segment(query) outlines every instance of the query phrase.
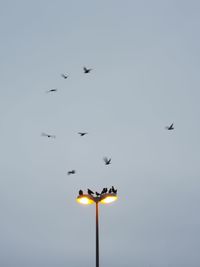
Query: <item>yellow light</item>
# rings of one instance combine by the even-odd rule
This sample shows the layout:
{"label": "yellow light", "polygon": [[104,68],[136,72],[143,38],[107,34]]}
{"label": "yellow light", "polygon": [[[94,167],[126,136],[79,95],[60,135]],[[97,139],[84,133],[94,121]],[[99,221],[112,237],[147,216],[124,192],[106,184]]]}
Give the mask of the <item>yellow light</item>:
{"label": "yellow light", "polygon": [[112,194],[108,195],[101,199],[100,202],[104,204],[108,204],[113,202],[117,200],[117,196],[115,195],[110,195]]}
{"label": "yellow light", "polygon": [[77,197],[77,202],[79,202],[81,204],[85,205],[89,205],[94,203],[94,200],[88,196],[84,195],[80,196]]}

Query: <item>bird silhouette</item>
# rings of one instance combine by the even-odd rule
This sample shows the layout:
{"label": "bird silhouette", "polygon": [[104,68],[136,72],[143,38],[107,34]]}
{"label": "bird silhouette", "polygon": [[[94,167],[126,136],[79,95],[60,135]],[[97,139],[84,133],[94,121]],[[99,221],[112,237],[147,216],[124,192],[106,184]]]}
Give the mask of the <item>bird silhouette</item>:
{"label": "bird silhouette", "polygon": [[45,92],[48,93],[57,92],[57,89],[55,88],[53,89],[51,89]]}
{"label": "bird silhouette", "polygon": [[89,195],[95,194],[94,193],[92,190],[88,189],[87,191]]}
{"label": "bird silhouette", "polygon": [[105,188],[103,188],[102,192],[101,190],[101,195],[105,193],[104,192]]}
{"label": "bird silhouette", "polygon": [[75,174],[77,172],[74,170],[70,170],[72,171],[68,171],[68,175]]}
{"label": "bird silhouette", "polygon": [[112,188],[110,188],[108,192],[109,194],[112,193]]}
{"label": "bird silhouette", "polygon": [[45,133],[40,134],[45,137],[52,138],[56,138],[56,136],[54,135],[49,134]]}
{"label": "bird silhouette", "polygon": [[106,157],[103,158],[103,159],[105,163],[105,165],[107,165],[111,164],[111,158],[109,159]]}
{"label": "bird silhouette", "polygon": [[89,133],[86,132],[79,132],[77,133],[81,136],[83,136]]}
{"label": "bird silhouette", "polygon": [[91,72],[92,69],[89,69],[84,66],[83,69],[85,74],[87,74],[87,73]]}
{"label": "bird silhouette", "polygon": [[174,124],[173,122],[170,126],[166,126],[166,129],[169,130],[174,130]]}
{"label": "bird silhouette", "polygon": [[70,75],[62,74],[60,75],[65,79],[67,79],[69,76]]}
{"label": "bird silhouette", "polygon": [[111,187],[113,193],[117,194],[115,193],[117,193],[117,189],[114,188],[114,186]]}
{"label": "bird silhouette", "polygon": [[83,195],[83,191],[81,190],[79,190],[79,194],[80,196]]}
{"label": "bird silhouette", "polygon": [[102,193],[101,191],[101,195],[107,193],[108,188],[107,190],[107,188],[103,188]]}
{"label": "bird silhouette", "polygon": [[96,196],[98,196],[98,198],[101,194],[97,192],[95,192]]}

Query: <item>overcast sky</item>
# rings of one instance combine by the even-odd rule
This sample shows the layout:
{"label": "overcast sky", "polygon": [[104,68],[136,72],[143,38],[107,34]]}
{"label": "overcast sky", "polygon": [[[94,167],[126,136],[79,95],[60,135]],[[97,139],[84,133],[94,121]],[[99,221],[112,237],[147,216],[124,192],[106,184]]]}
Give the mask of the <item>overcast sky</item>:
{"label": "overcast sky", "polygon": [[[0,3],[0,33],[1,38],[0,61],[0,212],[0,267],[79,267],[95,266],[95,206],[84,207],[77,204],[76,199],[79,189],[100,191],[104,187],[115,186],[118,190],[118,201],[110,205],[100,205],[100,266],[119,267],[200,267],[200,216],[199,211],[200,193],[200,166],[199,162],[200,146],[200,107],[199,103],[200,97],[200,56],[199,51],[200,1],[170,0],[132,0],[128,1],[106,0],[96,1],[92,0],[28,1],[2,1]],[[106,166],[103,161],[103,156],[112,157],[112,165]],[[42,131],[56,136],[55,140],[41,136]],[[164,127],[174,122],[175,131],[167,131]],[[83,65],[93,69],[90,74],[83,74]],[[76,133],[80,131],[87,131],[88,135],[81,137]],[[46,91],[56,87],[58,92],[46,94]],[[68,176],[67,171],[76,169],[76,174]],[[66,80],[61,77],[62,72],[70,75]]]}

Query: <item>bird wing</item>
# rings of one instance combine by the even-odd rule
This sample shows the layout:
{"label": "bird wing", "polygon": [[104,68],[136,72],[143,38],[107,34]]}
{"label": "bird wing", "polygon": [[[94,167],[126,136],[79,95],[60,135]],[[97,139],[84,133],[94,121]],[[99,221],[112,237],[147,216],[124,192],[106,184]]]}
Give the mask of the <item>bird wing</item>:
{"label": "bird wing", "polygon": [[108,162],[108,158],[106,157],[103,158],[103,159],[106,164]]}
{"label": "bird wing", "polygon": [[170,128],[173,128],[173,122],[170,126]]}

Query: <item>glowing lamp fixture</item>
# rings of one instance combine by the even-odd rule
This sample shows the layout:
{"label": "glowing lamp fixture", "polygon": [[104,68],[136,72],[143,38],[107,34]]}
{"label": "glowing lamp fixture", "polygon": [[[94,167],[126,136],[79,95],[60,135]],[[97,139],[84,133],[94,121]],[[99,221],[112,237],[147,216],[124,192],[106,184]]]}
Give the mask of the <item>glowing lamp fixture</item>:
{"label": "glowing lamp fixture", "polygon": [[108,204],[113,202],[117,200],[117,195],[114,193],[106,193],[99,197],[97,197],[90,195],[86,194],[80,195],[76,198],[77,202],[84,205],[89,205],[100,202],[100,203],[104,204]]}
{"label": "glowing lamp fixture", "polygon": [[101,200],[99,201],[103,204],[108,204],[113,202],[117,200],[117,195],[112,193],[113,194],[105,194]]}
{"label": "glowing lamp fixture", "polygon": [[76,200],[77,200],[77,202],[81,204],[86,205],[94,204],[95,202],[95,200],[89,195],[80,195],[82,196],[78,196]]}

